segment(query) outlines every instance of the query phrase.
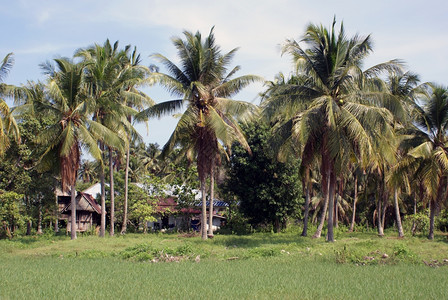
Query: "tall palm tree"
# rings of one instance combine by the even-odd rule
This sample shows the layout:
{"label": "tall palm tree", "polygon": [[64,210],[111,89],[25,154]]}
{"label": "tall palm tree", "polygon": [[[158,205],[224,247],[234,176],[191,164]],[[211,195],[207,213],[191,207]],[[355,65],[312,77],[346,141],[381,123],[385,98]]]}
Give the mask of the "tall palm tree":
{"label": "tall palm tree", "polygon": [[[154,101],[149,96],[137,89],[138,86],[145,82],[146,76],[149,72],[149,69],[141,65],[141,58],[137,51],[136,46],[131,54],[129,51],[130,47],[125,48],[126,58],[124,67],[127,72],[125,72],[127,78],[126,83],[122,88],[120,93],[121,95],[121,102],[128,110],[126,117],[129,124],[133,124],[133,115],[135,115],[136,111],[140,111],[145,108],[154,105]],[[128,191],[130,162],[130,155],[131,141],[141,141],[141,137],[134,128],[133,126],[127,126],[126,135],[127,140],[126,143],[126,155],[125,178],[124,212],[122,228],[120,233],[123,234],[127,232],[128,214]]]}
{"label": "tall palm tree", "polygon": [[[120,146],[104,145],[99,146],[103,148],[108,147],[109,155],[110,185],[111,208],[110,213],[110,235],[114,236],[114,213],[115,209],[114,196],[113,163],[113,156],[114,150],[121,152],[125,149],[129,148],[129,140],[127,136],[130,134],[137,134],[130,121],[129,116],[136,113],[128,104],[133,101],[148,101],[149,97],[135,89],[136,84],[143,81],[148,71],[145,67],[139,65],[140,59],[135,50],[132,55],[129,55],[130,46],[126,46],[124,50],[119,50],[118,41],[111,45],[108,39],[103,46],[97,45],[92,46],[86,49],[81,49],[77,51],[76,56],[81,57],[88,65],[87,81],[89,85],[89,91],[95,101],[95,110],[94,119],[102,124],[114,132],[121,138],[122,142]],[[105,203],[105,194],[104,167],[100,172],[100,179],[102,188],[101,199],[102,204]],[[105,232],[105,207],[102,212],[100,236],[104,236]]]}
{"label": "tall palm tree", "polygon": [[119,140],[111,131],[99,123],[89,119],[91,114],[89,100],[85,83],[86,63],[75,63],[68,59],[54,59],[57,69],[48,64],[44,68],[49,77],[47,89],[50,102],[36,103],[40,113],[46,113],[54,117],[55,122],[39,135],[38,141],[48,146],[41,159],[42,167],[48,167],[53,164],[55,155],[59,158],[59,166],[63,191],[69,189],[71,194],[71,238],[76,240],[76,195],[75,184],[80,163],[81,147],[87,150],[92,157],[101,161],[101,151],[97,144],[97,139],[112,144],[118,144]]}
{"label": "tall palm tree", "polygon": [[9,93],[10,86],[3,83],[4,78],[9,72],[14,62],[13,55],[12,53],[8,53],[1,62],[0,67],[0,157],[2,157],[8,148],[10,144],[9,138],[9,134],[12,133],[15,139],[18,141],[20,140],[20,136],[18,127],[15,118],[14,118],[10,109],[5,101],[2,96],[10,94]]}
{"label": "tall palm tree", "polygon": [[[388,110],[375,106],[373,99],[377,93],[363,93],[363,85],[373,85],[375,82],[367,79],[375,77],[379,70],[396,67],[397,62],[393,61],[373,67],[365,71],[361,71],[362,63],[372,49],[370,36],[347,38],[342,23],[338,33],[335,31],[335,19],[330,29],[312,24],[308,25],[302,41],[307,47],[302,47],[298,41],[288,39],[283,47],[283,52],[292,56],[295,66],[296,84],[283,86],[281,91],[263,102],[264,114],[276,123],[277,132],[290,134],[287,141],[292,141],[301,146],[303,157],[310,161],[320,159],[322,179],[322,190],[325,196],[325,207],[328,202],[328,241],[334,241],[333,229],[334,197],[337,177],[345,170],[345,166],[356,157],[358,161],[364,165],[368,165],[368,158],[374,148],[374,139],[390,131],[391,115]],[[314,236],[320,236],[321,226]],[[322,216],[325,218],[325,210]]]}
{"label": "tall palm tree", "polygon": [[416,119],[418,131],[416,138],[420,139],[420,144],[407,153],[418,162],[418,167],[415,172],[421,177],[430,200],[430,225],[428,239],[434,239],[434,221],[436,212],[440,204],[446,196],[447,191],[446,187],[448,180],[448,137],[447,133],[448,127],[448,87],[432,84],[427,86],[426,92],[419,99],[420,106],[416,107],[417,114]]}
{"label": "tall palm tree", "polygon": [[232,78],[235,73],[240,69],[239,65],[229,70],[229,65],[237,49],[232,50],[225,54],[221,54],[220,48],[216,43],[212,28],[208,36],[204,40],[200,32],[194,33],[184,31],[185,40],[177,37],[172,39],[173,43],[177,50],[180,61],[179,65],[174,64],[171,60],[160,54],[153,55],[168,69],[168,74],[154,72],[150,79],[155,83],[165,86],[172,94],[183,98],[159,103],[141,114],[147,117],[159,116],[170,113],[186,104],[187,106],[170,138],[162,150],[164,156],[178,146],[183,147],[190,158],[196,157],[202,196],[202,238],[207,240],[206,225],[206,178],[214,167],[215,161],[219,151],[224,147],[230,148],[232,142],[240,142],[249,152],[249,147],[238,125],[237,120],[243,120],[254,107],[247,102],[231,100],[229,98],[254,81],[262,80],[261,78],[253,75],[248,75]]}
{"label": "tall palm tree", "polygon": [[[405,139],[408,133],[410,128],[414,128],[411,117],[415,106],[415,97],[417,93],[417,86],[419,82],[419,77],[415,74],[411,72],[405,72],[398,70],[389,73],[385,81],[385,88],[389,96],[384,98],[386,107],[392,106],[396,109],[388,108],[394,112],[393,128],[397,137],[396,141],[398,142]],[[402,144],[397,143],[395,149],[395,156],[392,163],[389,163],[386,169],[388,184],[393,193],[393,202],[395,211],[395,215],[398,232],[399,237],[404,237],[404,233],[401,220],[399,205],[399,191],[407,186],[409,181],[407,176],[399,176],[400,180],[393,180],[394,176],[395,166],[402,159],[405,154],[405,150]],[[408,173],[403,173],[399,175],[408,175]]]}

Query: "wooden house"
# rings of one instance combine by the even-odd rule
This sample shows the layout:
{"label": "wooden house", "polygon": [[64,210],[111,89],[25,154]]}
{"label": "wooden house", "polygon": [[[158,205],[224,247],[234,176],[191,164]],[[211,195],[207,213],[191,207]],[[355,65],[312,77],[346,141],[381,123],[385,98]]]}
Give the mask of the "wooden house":
{"label": "wooden house", "polygon": [[[76,217],[77,231],[82,232],[90,230],[100,224],[101,214],[101,207],[95,200],[92,195],[82,192],[78,192],[76,199]],[[67,231],[70,232],[71,230],[71,201],[70,196],[64,196],[58,196],[58,202],[60,209],[60,213],[61,219],[66,220]]]}

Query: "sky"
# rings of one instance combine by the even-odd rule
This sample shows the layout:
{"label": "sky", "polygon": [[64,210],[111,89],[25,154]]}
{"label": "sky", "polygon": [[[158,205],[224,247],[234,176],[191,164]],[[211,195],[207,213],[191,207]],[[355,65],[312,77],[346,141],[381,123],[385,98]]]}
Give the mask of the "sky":
{"label": "sky", "polygon": [[[362,36],[371,35],[374,45],[374,50],[365,63],[367,67],[396,58],[404,60],[409,70],[419,74],[422,82],[430,81],[448,86],[448,2],[441,0],[418,1],[414,0],[387,0],[365,1],[356,0],[322,1],[288,0],[224,0],[220,1],[206,0],[94,0],[1,0],[0,23],[2,41],[0,45],[0,60],[9,52],[14,52],[15,63],[4,83],[20,85],[29,81],[46,80],[38,64],[59,57],[72,57],[77,49],[103,43],[108,39],[113,42],[118,40],[121,48],[129,44],[137,47],[145,65],[158,64],[150,56],[155,53],[161,53],[173,61],[177,62],[176,51],[171,41],[172,37],[182,37],[185,30],[193,32],[200,31],[205,37],[213,26],[216,40],[224,53],[239,47],[233,61],[233,66],[240,65],[242,69],[236,75],[256,74],[272,81],[277,73],[291,74],[292,66],[290,58],[280,54],[280,46],[287,39],[300,40],[308,23],[321,24],[329,28],[335,15],[338,23],[343,21],[347,36],[358,34]],[[164,145],[176,125],[176,118],[168,116],[158,120],[151,120],[147,130],[145,126],[138,127],[145,141]],[[257,83],[245,89],[233,98],[259,104],[258,93],[263,90],[263,85]],[[160,87],[148,87],[143,89],[156,103],[174,99]]]}

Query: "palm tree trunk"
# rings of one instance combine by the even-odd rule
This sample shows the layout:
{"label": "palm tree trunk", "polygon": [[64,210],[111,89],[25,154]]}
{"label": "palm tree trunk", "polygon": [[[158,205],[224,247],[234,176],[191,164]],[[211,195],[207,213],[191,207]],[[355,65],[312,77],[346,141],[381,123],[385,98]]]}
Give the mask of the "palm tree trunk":
{"label": "palm tree trunk", "polygon": [[338,217],[339,219],[338,210],[338,198],[339,198],[335,193],[333,197],[334,199],[334,217],[333,224],[334,228],[338,228]]}
{"label": "palm tree trunk", "polygon": [[317,217],[319,210],[317,209],[317,205],[316,207],[313,207],[314,211],[311,219],[312,224],[315,224],[313,225],[317,224]]}
{"label": "palm tree trunk", "polygon": [[32,221],[30,218],[27,222],[27,228],[26,233],[27,237],[29,235],[31,235],[32,229]]}
{"label": "palm tree trunk", "polygon": [[307,235],[308,224],[309,214],[310,196],[309,175],[309,171],[308,167],[305,171],[305,178],[302,183],[304,191],[305,197],[305,208],[303,222],[303,230],[301,236],[302,236],[306,237]]}
{"label": "palm tree trunk", "polygon": [[130,155],[130,146],[128,146],[126,156],[126,162],[125,177],[125,181],[124,186],[125,184],[124,204],[123,224],[122,225],[121,234],[125,234],[127,230],[128,214],[128,185],[129,175]]}
{"label": "palm tree trunk", "polygon": [[382,225],[381,215],[382,207],[382,199],[381,194],[378,198],[377,205],[377,217],[378,235],[380,236],[384,236],[384,231]]}
{"label": "palm tree trunk", "polygon": [[444,176],[440,178],[439,182],[439,186],[438,186],[436,198],[432,197],[430,204],[430,225],[429,230],[428,239],[433,240],[434,238],[434,228],[435,216],[437,208],[438,203],[443,199],[443,190],[445,186],[446,177]]}
{"label": "palm tree trunk", "polygon": [[202,206],[201,225],[201,235],[203,240],[206,240],[207,238],[207,219],[206,212],[207,214],[206,199],[206,179],[204,175],[203,175],[201,179],[201,188]]}
{"label": "palm tree trunk", "polygon": [[39,235],[43,234],[42,227],[42,199],[41,195],[38,195],[39,199],[38,206],[38,213],[37,232],[35,232]]}
{"label": "palm tree trunk", "polygon": [[[416,223],[417,205],[417,195],[414,194],[414,198],[413,213],[414,219],[413,217],[413,222],[411,230],[413,236],[415,236],[417,224]],[[421,198],[422,202],[423,200],[423,195]],[[421,188],[422,190],[422,187]]]}
{"label": "palm tree trunk", "polygon": [[329,177],[329,201],[328,210],[329,212],[327,225],[328,223],[327,241],[330,242],[334,242],[334,234],[333,230],[334,224],[334,205],[335,203],[334,198],[334,194],[336,182],[336,177],[333,172],[329,170],[328,169]]}
{"label": "palm tree trunk", "polygon": [[322,230],[325,222],[327,210],[329,202],[329,186],[330,184],[329,175],[327,175],[326,171],[325,171],[322,177],[322,190],[324,197],[324,204],[321,215],[320,219],[319,224],[315,233],[312,238],[320,238],[321,236]]}
{"label": "palm tree trunk", "polygon": [[356,206],[358,198],[358,178],[356,174],[355,173],[354,188],[354,199],[352,213],[352,218],[349,230],[349,232],[353,232],[354,230],[355,222],[356,210]]}
{"label": "palm tree trunk", "polygon": [[213,211],[214,191],[214,186],[215,166],[215,160],[216,159],[212,158],[210,170],[210,192],[209,211],[209,220],[208,237],[213,237]]}
{"label": "palm tree trunk", "polygon": [[401,220],[399,207],[398,198],[398,190],[396,187],[394,190],[394,202],[396,217],[396,221],[398,230],[398,234],[400,238],[404,237],[404,234]]}
{"label": "palm tree trunk", "polygon": [[113,176],[114,171],[113,164],[113,152],[111,148],[109,146],[109,159],[110,179],[110,199],[111,203],[110,214],[110,236],[114,236],[114,228],[115,224],[114,220],[115,216],[115,212],[114,193],[114,174]]}
{"label": "palm tree trunk", "polygon": [[384,231],[385,226],[385,222],[386,212],[389,204],[388,202],[389,192],[388,194],[387,192],[386,197],[383,202],[382,213],[381,217],[382,227]]}
{"label": "palm tree trunk", "polygon": [[340,197],[341,201],[343,199],[344,187],[343,185],[344,183],[342,176],[341,176],[338,188],[338,193],[339,197],[337,197],[335,195],[335,217],[334,224],[335,228],[338,228],[339,226],[339,203],[338,205],[339,200],[338,200]]}
{"label": "palm tree trunk", "polygon": [[434,238],[434,222],[435,218],[436,202],[433,200],[431,200],[430,203],[430,223],[429,230],[428,239],[433,240]]}
{"label": "palm tree trunk", "polygon": [[76,232],[77,228],[76,217],[76,209],[77,211],[76,202],[76,189],[74,184],[72,184],[71,187],[71,240],[77,239],[77,235]]}
{"label": "palm tree trunk", "polygon": [[100,175],[101,195],[101,220],[99,236],[102,237],[106,236],[105,235],[106,227],[106,214],[105,195],[105,186],[104,169],[102,165],[101,164],[100,171]]}
{"label": "palm tree trunk", "polygon": [[378,235],[380,236],[384,236],[384,232],[382,218],[382,205],[385,205],[384,200],[386,196],[386,193],[384,180],[381,180],[381,189],[378,195],[377,210],[377,217]]}
{"label": "palm tree trunk", "polygon": [[58,221],[59,215],[58,198],[58,197],[55,191],[55,209],[54,211],[55,217],[54,232],[57,233],[59,232],[59,226]]}

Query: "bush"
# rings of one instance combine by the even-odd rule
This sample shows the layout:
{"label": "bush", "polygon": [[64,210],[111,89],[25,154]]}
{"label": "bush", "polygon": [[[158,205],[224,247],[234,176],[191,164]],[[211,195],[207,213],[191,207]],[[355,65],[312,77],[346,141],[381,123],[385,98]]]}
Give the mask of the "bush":
{"label": "bush", "polygon": [[393,249],[394,253],[394,257],[398,258],[398,259],[413,263],[416,263],[420,261],[419,257],[404,244],[397,244]]}
{"label": "bush", "polygon": [[129,247],[124,250],[120,252],[120,256],[124,259],[136,260],[137,261],[149,260],[153,259],[157,250],[147,243],[144,243]]}
{"label": "bush", "polygon": [[228,221],[226,225],[222,226],[218,232],[220,234],[230,234],[245,235],[249,234],[253,232],[253,230],[252,226],[248,223],[248,219],[244,217],[239,213],[237,213]]}
{"label": "bush", "polygon": [[[408,232],[417,233],[426,233],[429,229],[429,217],[427,211],[424,211],[426,212],[415,214],[417,215],[407,215],[404,217],[403,224],[404,230]],[[415,228],[413,228],[413,225],[415,221]]]}

